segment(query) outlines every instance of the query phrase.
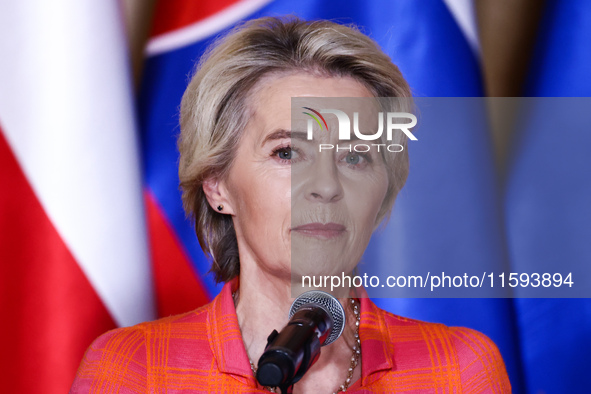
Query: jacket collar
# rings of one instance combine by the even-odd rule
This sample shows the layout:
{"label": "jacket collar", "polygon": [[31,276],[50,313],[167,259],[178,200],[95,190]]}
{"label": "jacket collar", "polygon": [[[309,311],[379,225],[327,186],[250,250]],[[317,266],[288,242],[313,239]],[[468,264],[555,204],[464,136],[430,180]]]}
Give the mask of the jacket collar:
{"label": "jacket collar", "polygon": [[224,285],[220,293],[213,301],[211,307],[211,313],[207,324],[209,328],[209,342],[220,372],[236,375],[250,382],[250,384],[256,384],[251,368],[249,359],[243,342],[232,295],[237,290],[238,284],[238,279],[237,277]]}
{"label": "jacket collar", "polygon": [[394,350],[384,315],[384,311],[378,308],[370,299],[365,289],[363,287],[356,289],[360,302],[360,310],[361,314],[359,334],[361,341],[361,350],[362,354],[361,361],[362,372],[361,385],[366,386],[383,376],[385,372],[394,368],[393,357]]}
{"label": "jacket collar", "polygon": [[[213,300],[208,321],[210,346],[221,372],[236,375],[252,384],[256,385],[251,368],[249,359],[243,342],[232,295],[238,288],[239,278],[235,278],[224,285],[219,295]],[[377,372],[393,369],[392,355],[393,351],[389,334],[382,311],[367,297],[367,293],[364,288],[357,288],[360,301],[360,333],[362,357],[362,374],[361,385],[365,386],[380,378],[384,374]]]}

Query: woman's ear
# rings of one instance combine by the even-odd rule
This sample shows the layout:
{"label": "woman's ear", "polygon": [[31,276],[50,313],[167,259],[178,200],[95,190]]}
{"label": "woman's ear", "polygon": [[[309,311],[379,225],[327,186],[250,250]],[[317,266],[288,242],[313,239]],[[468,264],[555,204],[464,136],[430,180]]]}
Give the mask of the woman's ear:
{"label": "woman's ear", "polygon": [[234,214],[233,208],[230,200],[228,191],[225,182],[221,181],[217,178],[210,177],[203,181],[203,189],[207,199],[211,207],[218,212],[225,214]]}

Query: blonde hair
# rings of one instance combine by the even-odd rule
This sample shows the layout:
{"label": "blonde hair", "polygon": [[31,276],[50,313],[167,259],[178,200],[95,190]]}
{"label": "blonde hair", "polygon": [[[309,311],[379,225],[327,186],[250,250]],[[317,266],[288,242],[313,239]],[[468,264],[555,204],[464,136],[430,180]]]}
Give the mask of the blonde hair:
{"label": "blonde hair", "polygon": [[[398,69],[376,43],[353,26],[347,26],[327,21],[306,21],[296,18],[266,17],[245,22],[211,45],[201,60],[182,98],[180,114],[181,133],[178,142],[180,154],[179,173],[183,204],[186,213],[195,220],[195,230],[202,249],[212,260],[212,268],[216,281],[228,281],[238,275],[240,271],[236,236],[231,216],[218,213],[209,205],[202,186],[205,179],[212,177],[223,179],[231,168],[233,157],[252,110],[248,105],[248,98],[262,76],[303,71],[329,77],[352,77],[363,83],[375,97],[411,97],[409,86]],[[378,216],[378,223],[390,213],[395,197],[404,184],[408,174],[408,157],[406,151],[406,137],[402,136],[397,142],[404,146],[403,152],[384,156],[388,168],[389,187]]]}

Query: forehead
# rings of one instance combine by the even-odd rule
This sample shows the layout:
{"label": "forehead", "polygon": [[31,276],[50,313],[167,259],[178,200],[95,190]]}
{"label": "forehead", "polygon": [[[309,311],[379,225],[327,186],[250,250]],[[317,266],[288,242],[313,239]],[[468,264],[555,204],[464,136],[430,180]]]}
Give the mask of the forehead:
{"label": "forehead", "polygon": [[342,77],[327,77],[297,72],[299,73],[284,75],[270,75],[262,79],[258,84],[259,88],[255,94],[260,100],[278,99],[283,98],[289,106],[289,99],[292,97],[374,97],[360,81],[348,76]]}
{"label": "forehead", "polygon": [[368,89],[359,81],[351,77],[325,77],[302,73],[284,75],[268,75],[259,81],[252,94],[249,101],[253,115],[252,121],[264,123],[264,126],[290,128],[291,102],[291,97],[374,97]]}

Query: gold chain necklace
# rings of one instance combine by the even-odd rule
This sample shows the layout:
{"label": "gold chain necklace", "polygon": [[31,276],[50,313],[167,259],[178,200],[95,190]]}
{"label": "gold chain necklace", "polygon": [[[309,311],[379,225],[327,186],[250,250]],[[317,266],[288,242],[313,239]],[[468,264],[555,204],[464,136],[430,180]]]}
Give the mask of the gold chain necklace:
{"label": "gold chain necklace", "polygon": [[[334,394],[341,392],[346,392],[351,382],[355,370],[359,362],[361,354],[359,333],[360,319],[360,312],[359,307],[355,299],[351,299],[351,303],[353,306],[353,310],[356,318],[354,339],[355,343],[352,348],[352,355],[350,364],[345,381],[341,385]],[[251,369],[256,380],[257,368],[252,360],[249,359]],[[265,387],[265,389],[273,393],[276,393],[276,387]],[[232,295],[235,305],[236,303],[236,294],[235,291]]]}

